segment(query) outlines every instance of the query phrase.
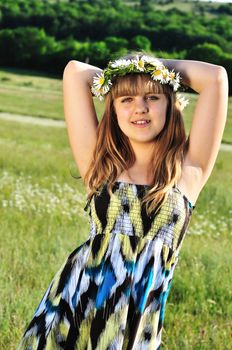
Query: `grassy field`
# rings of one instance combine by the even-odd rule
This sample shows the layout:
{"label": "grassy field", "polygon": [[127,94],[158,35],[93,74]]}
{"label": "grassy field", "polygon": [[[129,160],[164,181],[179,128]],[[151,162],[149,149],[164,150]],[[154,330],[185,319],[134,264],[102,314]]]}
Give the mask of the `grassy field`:
{"label": "grassy field", "polygon": [[[88,219],[83,209],[86,197],[82,181],[73,179],[70,173],[78,175],[70,152],[65,129],[38,126],[4,121],[0,121],[0,218],[1,222],[0,229],[1,282],[0,299],[0,350],[14,350],[26,325],[30,320],[35,309],[51,279],[69,253],[78,245],[85,240],[88,234]],[[232,198],[231,175],[232,170],[231,153],[220,151],[214,170],[206,186],[199,197],[180,256],[167,306],[163,339],[163,350],[204,350],[208,349],[227,350],[232,348],[231,330],[232,326],[232,292],[231,288],[232,260],[231,250],[232,242]],[[60,80],[26,76],[18,79],[21,103],[21,107],[26,96],[29,108],[22,112],[18,104],[16,113],[37,115],[37,104],[32,96],[43,96],[44,102],[51,103],[55,109],[57,101],[62,105]],[[10,92],[16,91],[16,76],[12,75],[10,80],[4,82],[9,89],[6,95],[13,102]],[[34,85],[26,90],[21,90],[23,81],[29,81],[31,78]],[[44,110],[41,115],[48,117],[45,103],[38,104]],[[57,107],[55,118],[60,120],[63,112]],[[227,139],[232,140],[231,128]],[[53,93],[56,98],[48,100]]]}
{"label": "grassy field", "polygon": [[[165,4],[165,1],[158,1],[158,2],[154,0],[153,3],[154,9],[165,11],[166,11],[174,9],[188,13],[194,12],[197,15],[201,15],[202,13],[199,9],[199,4],[203,6],[204,8],[204,15],[208,17],[209,18],[213,18],[219,16],[217,15],[219,14],[211,12],[217,10],[219,6],[220,6],[225,3],[221,2],[221,3],[210,1],[204,2],[206,1],[195,1],[173,0],[172,2],[168,3]],[[128,6],[139,6],[140,2],[141,1],[125,1]]]}

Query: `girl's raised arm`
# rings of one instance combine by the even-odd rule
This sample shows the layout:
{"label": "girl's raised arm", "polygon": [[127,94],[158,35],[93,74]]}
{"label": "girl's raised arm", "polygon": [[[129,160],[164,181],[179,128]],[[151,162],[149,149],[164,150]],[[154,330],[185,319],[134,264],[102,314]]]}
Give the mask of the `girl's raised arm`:
{"label": "girl's raised arm", "polygon": [[200,169],[201,173],[201,184],[204,185],[211,173],[217,157],[226,121],[228,100],[228,80],[226,71],[223,67],[199,61],[183,60],[162,60],[162,62],[170,68],[174,68],[175,70],[180,72],[184,84],[190,87],[199,94],[197,104],[194,113],[189,138],[189,149],[186,158],[186,163],[191,166]]}
{"label": "girl's raised arm", "polygon": [[81,176],[83,178],[88,168],[93,152],[96,141],[96,134],[98,123],[97,117],[90,88],[92,84],[93,77],[97,72],[100,73],[102,69],[78,61],[72,60],[66,66],[64,70],[63,79],[64,112],[67,128],[69,140],[73,155]]}

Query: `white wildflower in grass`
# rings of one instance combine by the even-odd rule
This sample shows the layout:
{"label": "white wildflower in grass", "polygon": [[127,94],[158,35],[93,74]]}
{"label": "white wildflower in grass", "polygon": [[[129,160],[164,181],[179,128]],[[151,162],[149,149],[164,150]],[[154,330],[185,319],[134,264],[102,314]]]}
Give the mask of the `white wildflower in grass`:
{"label": "white wildflower in grass", "polygon": [[198,212],[197,206],[188,229],[188,234],[199,235],[204,235],[217,238],[222,236],[223,234],[227,234],[232,232],[231,217],[229,214],[231,211],[230,206],[227,211],[224,206],[220,206],[221,201],[216,199],[212,200],[207,200],[207,209],[204,209],[203,214],[199,213]]}
{"label": "white wildflower in grass", "polygon": [[[10,208],[25,213],[33,213],[36,215],[42,215],[47,214],[51,216],[67,218],[69,220],[74,220],[78,217],[82,218],[88,215],[84,210],[87,199],[87,195],[80,192],[75,185],[73,187],[66,183],[61,183],[56,176],[52,176],[41,179],[44,184],[37,183],[33,183],[33,177],[22,174],[16,176],[4,171],[0,177],[0,207],[6,210]],[[216,200],[207,201],[207,209],[204,208],[203,213],[198,211],[196,207],[188,229],[188,234],[199,235],[209,235],[217,237],[223,234],[232,232],[232,210],[230,206],[227,211],[221,212]]]}
{"label": "white wildflower in grass", "polygon": [[64,216],[69,219],[74,219],[78,216],[82,217],[87,214],[83,209],[86,203],[87,196],[81,193],[75,188],[71,187],[67,184],[59,183],[56,177],[46,178],[42,180],[48,180],[49,185],[45,187],[37,183],[31,183],[31,176],[30,178],[22,174],[16,178],[16,177],[5,172],[0,179],[1,198],[0,205],[4,208],[12,208],[24,212],[34,212],[38,215],[48,214],[53,215]]}
{"label": "white wildflower in grass", "polygon": [[3,208],[8,206],[8,201],[6,200],[2,200],[2,206]]}

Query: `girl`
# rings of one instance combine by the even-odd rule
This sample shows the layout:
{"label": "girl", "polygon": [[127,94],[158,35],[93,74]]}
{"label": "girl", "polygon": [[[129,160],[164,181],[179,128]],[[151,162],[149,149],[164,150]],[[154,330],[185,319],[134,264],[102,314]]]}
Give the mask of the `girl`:
{"label": "girl", "polygon": [[[88,239],[73,251],[50,284],[29,325],[18,349],[74,349],[83,350],[97,349],[101,350],[120,349],[160,349],[165,306],[178,256],[195,203],[213,168],[219,149],[226,120],[228,88],[227,75],[223,67],[196,61],[154,59],[156,58],[138,53],[109,63],[103,71],[96,67],[76,61],[70,61],[64,69],[64,108],[69,138],[74,157],[88,193],[88,201],[84,209],[89,213],[90,231]],[[188,102],[176,93],[181,83],[200,93],[194,113],[190,133],[186,138],[181,110]],[[105,99],[105,112],[99,124],[94,107],[92,95]]]}

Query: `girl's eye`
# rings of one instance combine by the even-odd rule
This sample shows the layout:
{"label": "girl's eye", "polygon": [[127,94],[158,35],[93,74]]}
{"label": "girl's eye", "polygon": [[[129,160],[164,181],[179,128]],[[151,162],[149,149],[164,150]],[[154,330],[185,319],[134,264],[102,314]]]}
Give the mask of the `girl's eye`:
{"label": "girl's eye", "polygon": [[151,96],[147,96],[148,99],[153,100],[158,100],[158,97],[154,95],[149,95]]}
{"label": "girl's eye", "polygon": [[[121,101],[121,103],[127,103],[132,102],[133,98],[131,97],[125,97],[127,98],[123,98]],[[145,99],[153,100],[157,100],[159,99],[158,96],[154,95],[149,95],[145,97],[147,98]]]}
{"label": "girl's eye", "polygon": [[128,97],[121,100],[122,103],[127,102],[129,102],[133,99],[130,97]]}

